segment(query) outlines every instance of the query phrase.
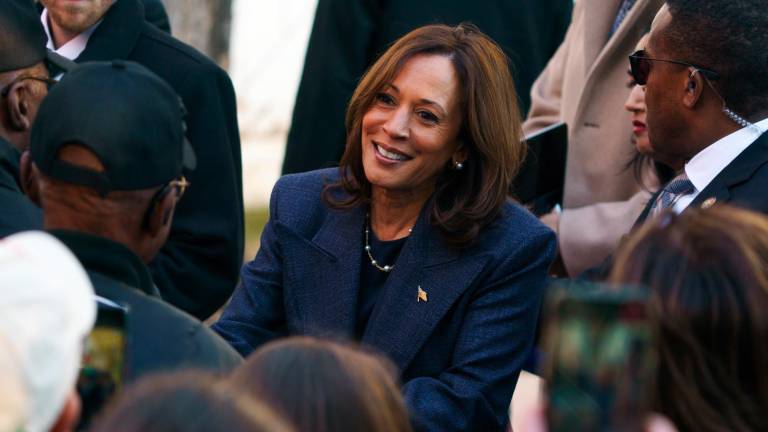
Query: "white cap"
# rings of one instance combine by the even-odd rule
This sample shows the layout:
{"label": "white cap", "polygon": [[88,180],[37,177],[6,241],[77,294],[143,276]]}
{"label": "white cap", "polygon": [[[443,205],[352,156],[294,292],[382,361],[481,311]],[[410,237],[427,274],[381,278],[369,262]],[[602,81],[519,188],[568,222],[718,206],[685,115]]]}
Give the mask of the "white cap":
{"label": "white cap", "polygon": [[85,271],[74,255],[61,243],[50,235],[43,232],[27,232],[10,236],[0,241],[0,332],[16,361],[28,399],[25,429],[30,432],[43,432],[49,430],[63,409],[68,395],[74,388],[80,365],[83,341],[93,326],[96,318],[96,307],[93,288]]}

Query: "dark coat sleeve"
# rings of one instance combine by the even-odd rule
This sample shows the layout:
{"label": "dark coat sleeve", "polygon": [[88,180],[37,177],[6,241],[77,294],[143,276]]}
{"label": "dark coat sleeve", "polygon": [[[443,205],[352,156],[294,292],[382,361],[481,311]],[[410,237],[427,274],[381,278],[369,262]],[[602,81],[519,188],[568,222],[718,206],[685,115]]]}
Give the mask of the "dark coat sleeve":
{"label": "dark coat sleeve", "polygon": [[236,289],[231,301],[213,328],[242,355],[246,356],[260,345],[278,337],[287,335],[283,297],[283,257],[277,237],[276,227],[278,211],[277,207],[280,181],[273,190],[270,202],[270,211],[269,220],[265,226],[260,239],[260,248],[254,260],[243,267],[241,277],[241,283]]}
{"label": "dark coat sleeve", "polygon": [[538,235],[532,236],[518,252],[503,259],[474,295],[465,315],[452,355],[450,367],[436,377],[418,377],[404,383],[403,392],[412,416],[415,431],[503,431],[508,422],[508,408],[520,371],[532,345],[549,267],[554,258],[556,247],[555,237],[552,231],[540,229]]}
{"label": "dark coat sleeve", "polygon": [[165,300],[201,319],[208,317],[227,301],[236,284],[243,256],[243,208],[240,145],[234,92],[231,82],[225,72],[211,63],[201,63],[187,73],[186,79],[176,87],[188,110],[186,121],[188,129],[187,136],[196,153],[198,162],[195,170],[187,174],[191,185],[177,205],[170,235],[167,242],[150,265],[154,280]]}

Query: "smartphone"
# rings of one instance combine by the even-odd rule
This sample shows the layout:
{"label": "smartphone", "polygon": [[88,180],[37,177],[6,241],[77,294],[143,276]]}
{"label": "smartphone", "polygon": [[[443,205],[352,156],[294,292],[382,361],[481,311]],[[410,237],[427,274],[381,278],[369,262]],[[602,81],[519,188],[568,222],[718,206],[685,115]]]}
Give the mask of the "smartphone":
{"label": "smartphone", "polygon": [[649,408],[648,389],[653,377],[655,361],[651,346],[651,335],[647,318],[647,290],[634,287],[619,287],[596,284],[568,283],[553,287],[549,294],[545,312],[544,347],[547,402],[547,419],[550,431],[641,431]]}
{"label": "smartphone", "polygon": [[113,395],[122,388],[126,363],[127,327],[128,308],[97,295],[96,300],[98,305],[96,322],[92,330],[85,340],[79,377],[77,383],[77,389],[82,402],[82,411],[78,430],[85,430],[89,424],[93,416],[100,411]]}

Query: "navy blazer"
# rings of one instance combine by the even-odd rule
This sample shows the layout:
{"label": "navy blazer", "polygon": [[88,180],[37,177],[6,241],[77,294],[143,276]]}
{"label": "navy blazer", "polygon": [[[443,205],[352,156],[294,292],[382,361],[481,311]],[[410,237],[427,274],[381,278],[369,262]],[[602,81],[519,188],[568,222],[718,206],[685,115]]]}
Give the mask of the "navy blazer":
{"label": "navy blazer", "polygon": [[[507,202],[496,222],[483,230],[473,246],[460,251],[445,244],[423,211],[380,295],[361,342],[387,355],[400,369],[405,398],[416,430],[504,430],[509,403],[523,362],[531,346],[549,265],[555,256],[556,243],[554,234],[523,208]],[[214,328],[244,356],[272,338],[289,335],[309,335],[351,339],[354,334],[366,208],[333,211],[319,199],[324,185],[338,178],[338,169],[327,169],[281,177],[273,189],[270,205],[270,219],[263,231],[259,253],[242,270],[242,283]],[[427,293],[427,301],[416,301],[419,288]]]}

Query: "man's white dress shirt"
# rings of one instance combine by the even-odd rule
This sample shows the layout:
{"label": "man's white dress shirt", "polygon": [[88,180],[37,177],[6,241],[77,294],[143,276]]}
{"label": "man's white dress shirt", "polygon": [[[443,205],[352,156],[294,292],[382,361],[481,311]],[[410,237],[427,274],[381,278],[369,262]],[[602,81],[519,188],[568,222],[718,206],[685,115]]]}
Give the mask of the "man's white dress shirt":
{"label": "man's white dress shirt", "polygon": [[91,35],[103,20],[100,20],[95,24],[74,38],[58,48],[55,48],[54,40],[49,26],[47,9],[44,9],[41,15],[41,20],[47,36],[48,37],[47,48],[70,60],[75,60],[85,49]]}
{"label": "man's white dress shirt", "polygon": [[694,186],[694,191],[690,194],[680,196],[676,201],[673,207],[674,211],[679,214],[688,207],[701,191],[707,187],[712,180],[768,129],[768,117],[750,126],[745,127],[722,138],[704,149],[694,156],[684,167],[685,173]]}

